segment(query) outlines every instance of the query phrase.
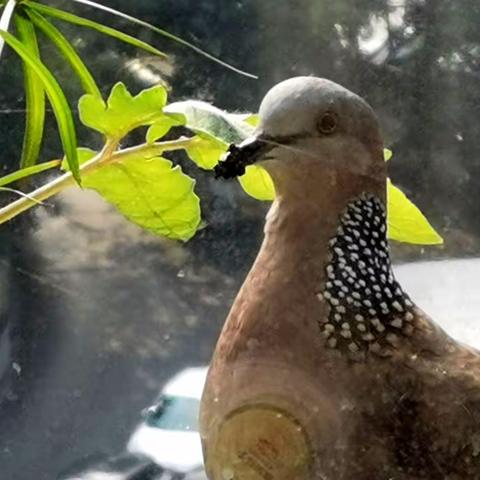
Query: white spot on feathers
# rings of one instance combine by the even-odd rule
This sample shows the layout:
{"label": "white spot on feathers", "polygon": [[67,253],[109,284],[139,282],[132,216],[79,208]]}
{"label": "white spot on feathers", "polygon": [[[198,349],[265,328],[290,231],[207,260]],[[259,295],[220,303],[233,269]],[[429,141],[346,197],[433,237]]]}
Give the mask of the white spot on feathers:
{"label": "white spot on feathers", "polygon": [[359,351],[385,351],[414,333],[413,318],[413,304],[393,276],[386,237],[386,218],[384,205],[379,199],[371,195],[364,195],[350,203],[345,212],[340,218],[335,237],[330,240],[330,258],[326,268],[327,283],[322,297],[317,294],[318,300],[326,299],[331,307],[328,314],[330,323],[341,323],[341,329],[327,329],[329,347],[352,353]]}

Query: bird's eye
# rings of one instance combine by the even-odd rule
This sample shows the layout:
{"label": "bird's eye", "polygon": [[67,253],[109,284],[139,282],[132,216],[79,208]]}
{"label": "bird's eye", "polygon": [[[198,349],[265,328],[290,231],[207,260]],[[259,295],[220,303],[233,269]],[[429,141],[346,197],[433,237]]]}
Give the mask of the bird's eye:
{"label": "bird's eye", "polygon": [[318,123],[318,128],[321,133],[325,134],[329,134],[333,133],[336,129],[338,121],[337,116],[332,112],[327,112],[323,114]]}

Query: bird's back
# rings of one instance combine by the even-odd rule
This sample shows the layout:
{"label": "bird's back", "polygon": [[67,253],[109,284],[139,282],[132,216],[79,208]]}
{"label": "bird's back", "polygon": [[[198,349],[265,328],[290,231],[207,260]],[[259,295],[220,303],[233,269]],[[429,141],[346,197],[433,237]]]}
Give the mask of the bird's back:
{"label": "bird's back", "polygon": [[430,339],[420,339],[423,346],[434,344],[435,348],[420,351],[415,348],[395,351],[387,358],[372,358],[356,366],[358,381],[351,382],[339,406],[342,411],[342,423],[355,426],[344,430],[346,437],[338,443],[332,468],[320,472],[324,479],[370,480],[459,480],[480,478],[480,358],[478,352],[457,344],[423,315],[422,323],[431,326]]}

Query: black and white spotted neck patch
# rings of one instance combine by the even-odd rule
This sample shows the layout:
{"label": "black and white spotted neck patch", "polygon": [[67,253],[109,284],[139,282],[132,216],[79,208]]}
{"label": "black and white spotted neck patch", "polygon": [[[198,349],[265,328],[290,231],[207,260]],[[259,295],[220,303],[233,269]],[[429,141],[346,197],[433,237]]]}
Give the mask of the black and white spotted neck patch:
{"label": "black and white spotted neck patch", "polygon": [[409,336],[413,334],[413,304],[395,279],[393,274],[386,235],[386,217],[384,204],[374,195],[364,195],[350,203],[341,217],[335,237],[330,240],[330,260],[326,266],[324,290],[317,294],[318,300],[327,302],[329,309],[327,321],[320,325],[328,347],[360,357],[369,351],[381,355],[386,353],[399,344],[402,336]]}

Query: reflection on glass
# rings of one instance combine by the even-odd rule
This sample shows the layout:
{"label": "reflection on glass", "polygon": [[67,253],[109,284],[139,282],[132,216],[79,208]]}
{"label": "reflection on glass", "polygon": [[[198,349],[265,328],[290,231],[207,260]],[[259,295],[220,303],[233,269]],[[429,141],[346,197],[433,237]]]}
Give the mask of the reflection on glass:
{"label": "reflection on glass", "polygon": [[187,473],[202,469],[203,461],[201,442],[198,430],[198,414],[200,401],[207,371],[207,367],[193,367],[182,370],[169,380],[163,388],[158,401],[145,411],[144,419],[133,432],[127,444],[127,450],[131,453],[148,457],[158,465],[179,472]]}
{"label": "reflection on glass", "polygon": [[146,421],[148,426],[167,430],[182,431],[198,431],[198,418],[199,400],[192,398],[170,396],[166,396],[161,399],[161,403],[158,406],[148,410]]}

